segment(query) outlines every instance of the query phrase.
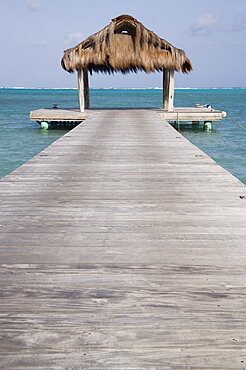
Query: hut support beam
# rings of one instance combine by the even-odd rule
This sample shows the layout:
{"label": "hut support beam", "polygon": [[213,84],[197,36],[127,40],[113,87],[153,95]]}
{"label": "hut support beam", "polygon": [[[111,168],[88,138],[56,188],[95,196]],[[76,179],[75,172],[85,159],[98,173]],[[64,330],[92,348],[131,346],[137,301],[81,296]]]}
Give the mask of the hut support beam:
{"label": "hut support beam", "polygon": [[80,112],[84,112],[85,105],[84,96],[83,77],[82,79],[82,69],[78,69],[77,71],[78,85],[79,102],[79,104]]}
{"label": "hut support beam", "polygon": [[83,79],[84,91],[84,95],[85,109],[89,109],[90,108],[90,104],[89,89],[89,85],[88,72],[87,68],[83,68]]}
{"label": "hut support beam", "polygon": [[174,70],[170,70],[164,69],[163,72],[163,107],[165,111],[173,111],[173,109],[174,103],[173,105],[174,97]]}

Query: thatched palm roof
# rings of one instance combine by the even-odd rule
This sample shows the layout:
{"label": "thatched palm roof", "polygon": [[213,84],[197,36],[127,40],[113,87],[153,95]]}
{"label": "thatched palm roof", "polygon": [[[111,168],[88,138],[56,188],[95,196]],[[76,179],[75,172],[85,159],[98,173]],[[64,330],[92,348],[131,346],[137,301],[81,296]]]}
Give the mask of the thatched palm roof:
{"label": "thatched palm roof", "polygon": [[87,68],[90,73],[94,72],[102,72],[109,73],[120,72],[124,73],[142,71],[148,72],[161,71],[165,69],[172,69],[180,72],[187,73],[192,70],[192,65],[184,51],[175,47],[146,28],[137,20],[131,16],[127,15],[122,15],[111,20],[113,21],[100,31],[92,35],[74,47],[65,51],[61,63],[63,68],[69,72],[83,68]]}

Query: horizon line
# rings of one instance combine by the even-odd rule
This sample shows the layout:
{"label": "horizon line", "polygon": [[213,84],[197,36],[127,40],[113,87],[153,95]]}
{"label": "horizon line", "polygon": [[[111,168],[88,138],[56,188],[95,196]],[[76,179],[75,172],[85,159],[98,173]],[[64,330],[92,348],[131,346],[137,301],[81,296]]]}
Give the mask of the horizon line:
{"label": "horizon line", "polygon": [[[74,87],[35,87],[13,86],[0,86],[0,90],[10,89],[13,90],[66,90],[78,90],[78,88]],[[157,87],[91,87],[90,90],[163,90],[163,88],[161,87],[155,86]],[[246,85],[245,87],[235,86],[232,87],[228,86],[222,87],[218,87],[214,86],[216,87],[175,87],[175,90],[183,90],[190,89],[188,90],[209,89],[246,89]]]}

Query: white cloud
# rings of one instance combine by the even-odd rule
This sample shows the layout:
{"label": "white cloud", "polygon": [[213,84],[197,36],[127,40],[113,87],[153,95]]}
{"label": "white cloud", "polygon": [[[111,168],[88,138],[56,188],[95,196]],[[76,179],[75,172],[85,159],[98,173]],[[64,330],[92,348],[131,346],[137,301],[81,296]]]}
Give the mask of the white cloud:
{"label": "white cloud", "polygon": [[207,13],[205,13],[196,19],[195,23],[192,25],[191,30],[193,35],[204,35],[209,34],[210,31],[217,25],[218,21],[218,19],[211,14]]}
{"label": "white cloud", "polygon": [[65,44],[75,44],[81,42],[83,39],[83,34],[82,32],[79,32],[75,33],[67,35],[64,41]]}
{"label": "white cloud", "polygon": [[41,5],[41,1],[39,0],[28,0],[28,8],[33,11],[37,11],[39,10]]}

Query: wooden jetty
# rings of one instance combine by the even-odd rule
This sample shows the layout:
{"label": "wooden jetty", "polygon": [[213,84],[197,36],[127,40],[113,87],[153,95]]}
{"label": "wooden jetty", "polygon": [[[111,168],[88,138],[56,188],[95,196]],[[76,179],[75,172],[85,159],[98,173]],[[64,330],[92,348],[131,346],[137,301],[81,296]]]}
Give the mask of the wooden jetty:
{"label": "wooden jetty", "polygon": [[170,121],[182,122],[183,121],[190,121],[193,123],[198,123],[201,121],[208,122],[217,121],[221,120],[226,117],[226,112],[211,108],[212,107],[206,108],[208,107],[172,107],[174,108],[170,111],[159,110],[165,120]]}
{"label": "wooden jetty", "polygon": [[[44,128],[49,128],[49,125],[51,124],[58,125],[56,124],[65,125],[76,125],[82,122],[88,117],[89,111],[80,112],[79,109],[62,109],[59,108],[55,109],[41,109],[35,110],[30,112],[30,119],[37,122]],[[207,122],[217,121],[221,120],[226,116],[225,112],[217,110],[210,108],[185,107],[181,108],[173,107],[172,111],[165,111],[162,109],[153,109],[160,113],[165,120],[172,122],[172,121],[176,122],[191,121],[194,125],[202,121],[204,122],[204,127]]]}
{"label": "wooden jetty", "polygon": [[51,109],[48,108],[44,109],[38,109],[30,112],[30,120],[35,121],[40,124],[42,128],[46,128],[48,129],[50,125],[67,125],[67,126],[71,125],[76,126],[87,118],[88,118],[88,114],[84,112],[82,112],[78,109],[73,109],[49,108]]}
{"label": "wooden jetty", "polygon": [[56,141],[28,162],[0,181],[1,327],[0,364],[3,369],[147,369],[246,369],[246,364],[246,297],[245,293],[246,279],[246,190],[243,184],[188,141],[165,121],[159,112],[145,110],[91,111],[88,119]]}

